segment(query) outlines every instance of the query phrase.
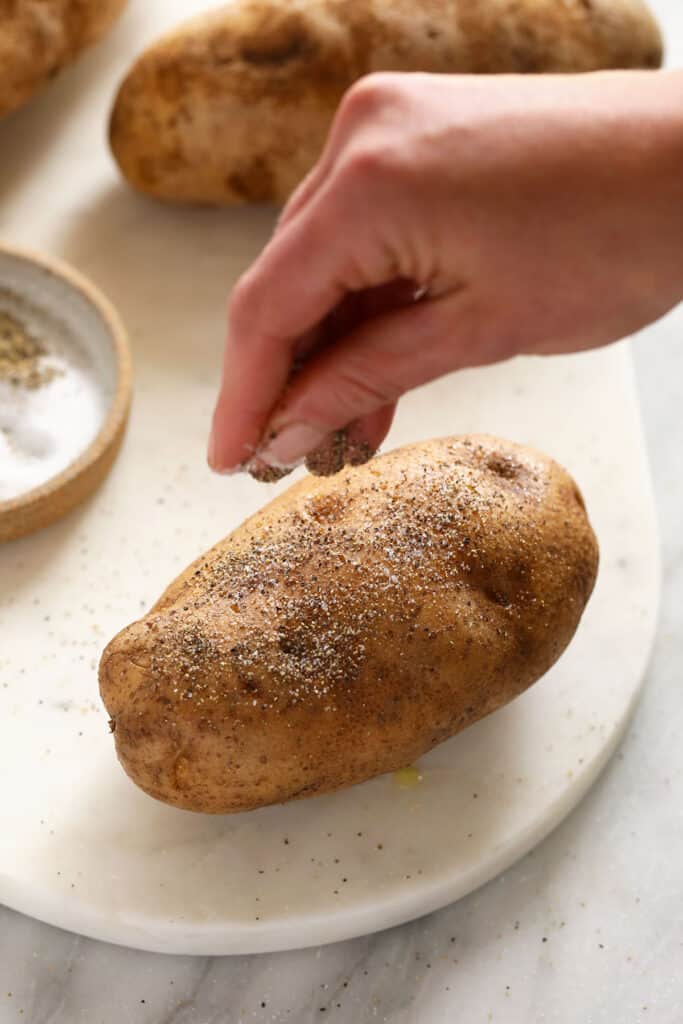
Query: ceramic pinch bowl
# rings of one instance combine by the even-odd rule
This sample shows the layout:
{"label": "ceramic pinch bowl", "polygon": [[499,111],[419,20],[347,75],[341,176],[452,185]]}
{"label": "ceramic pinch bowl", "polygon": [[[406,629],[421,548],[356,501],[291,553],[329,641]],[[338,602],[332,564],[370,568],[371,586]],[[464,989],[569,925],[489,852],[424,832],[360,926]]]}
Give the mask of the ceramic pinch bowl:
{"label": "ceramic pinch bowl", "polygon": [[106,478],[120,448],[129,414],[132,386],[132,366],[125,329],[110,302],[86,278],[57,260],[0,245],[0,543],[14,540],[53,523],[89,497]]}

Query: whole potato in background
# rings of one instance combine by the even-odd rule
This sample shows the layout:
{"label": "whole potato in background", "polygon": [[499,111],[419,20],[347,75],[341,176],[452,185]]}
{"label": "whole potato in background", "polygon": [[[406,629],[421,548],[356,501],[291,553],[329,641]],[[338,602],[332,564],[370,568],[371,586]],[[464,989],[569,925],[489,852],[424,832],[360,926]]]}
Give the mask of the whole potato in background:
{"label": "whole potato in background", "polygon": [[355,80],[376,69],[449,73],[564,72],[659,66],[663,48],[657,26],[642,0],[244,0],[187,22],[144,52],[121,86],[112,114],[110,135],[113,152],[125,177],[136,189],[165,200],[226,204],[284,201],[317,160],[341,97]]}
{"label": "whole potato in background", "polygon": [[18,108],[29,100],[64,67],[74,61],[83,50],[100,39],[108,30],[129,0],[0,0],[0,118]]}
{"label": "whole potato in background", "polygon": [[507,442],[477,436],[431,441],[405,447],[331,478],[308,478],[292,487],[196,562],[174,582],[146,617],[124,630],[106,648],[100,666],[100,689],[109,714],[119,757],[129,776],[151,796],[182,808],[211,813],[236,812],[334,790],[410,764],[429,749],[513,699],[547,671],[572,639],[595,582],[599,552],[580,494],[569,475],[547,456]]}

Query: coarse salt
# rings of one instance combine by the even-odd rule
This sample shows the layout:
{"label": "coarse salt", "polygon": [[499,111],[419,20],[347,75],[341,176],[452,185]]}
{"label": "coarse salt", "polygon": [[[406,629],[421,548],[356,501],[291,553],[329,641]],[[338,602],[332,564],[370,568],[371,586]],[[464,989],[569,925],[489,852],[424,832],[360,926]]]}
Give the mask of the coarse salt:
{"label": "coarse salt", "polygon": [[40,387],[29,389],[0,378],[0,501],[12,500],[48,481],[68,467],[95,439],[106,416],[106,402],[87,358],[82,352],[50,352],[40,363],[55,370],[55,376]]}

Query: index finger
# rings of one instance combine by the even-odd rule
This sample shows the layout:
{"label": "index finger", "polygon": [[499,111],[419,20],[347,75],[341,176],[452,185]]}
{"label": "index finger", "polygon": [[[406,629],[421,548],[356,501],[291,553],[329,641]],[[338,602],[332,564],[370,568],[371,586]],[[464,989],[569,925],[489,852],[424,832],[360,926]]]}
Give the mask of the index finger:
{"label": "index finger", "polygon": [[[333,310],[348,291],[381,281],[383,270],[377,269],[375,282],[366,267],[360,273],[345,238],[353,238],[355,247],[359,244],[358,231],[349,231],[349,223],[336,200],[332,213],[324,192],[274,237],[252,267],[236,285],[229,308],[229,331],[226,343],[221,387],[214,414],[209,454],[210,466],[220,473],[239,468],[251,458],[260,441],[271,414],[285,390],[301,338],[316,327]],[[361,217],[354,215],[354,225],[368,221],[362,210]]]}

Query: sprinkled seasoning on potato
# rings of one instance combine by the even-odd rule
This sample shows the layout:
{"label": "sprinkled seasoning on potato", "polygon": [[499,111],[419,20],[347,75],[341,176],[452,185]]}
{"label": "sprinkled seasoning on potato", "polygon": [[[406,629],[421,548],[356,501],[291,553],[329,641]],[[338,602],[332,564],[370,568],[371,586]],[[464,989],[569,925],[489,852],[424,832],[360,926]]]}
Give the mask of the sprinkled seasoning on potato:
{"label": "sprinkled seasoning on potato", "polygon": [[599,554],[579,490],[564,470],[543,454],[484,435],[431,441],[405,447],[329,478],[308,478],[292,487],[196,562],[172,584],[148,615],[119,634],[105,650],[100,667],[101,692],[111,717],[119,758],[131,778],[151,796],[186,809],[214,813],[236,812],[334,790],[410,765],[429,749],[516,697],[549,669],[572,638],[594,584]]}

